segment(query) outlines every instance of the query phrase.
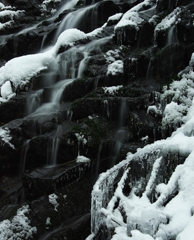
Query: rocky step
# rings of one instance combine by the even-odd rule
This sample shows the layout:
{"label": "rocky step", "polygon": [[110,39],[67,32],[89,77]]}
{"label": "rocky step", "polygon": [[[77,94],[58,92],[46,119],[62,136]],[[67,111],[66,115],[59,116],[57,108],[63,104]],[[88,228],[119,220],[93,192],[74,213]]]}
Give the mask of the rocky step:
{"label": "rocky step", "polygon": [[24,173],[23,176],[23,184],[25,192],[26,198],[29,199],[34,199],[41,196],[54,192],[55,190],[76,179],[77,179],[81,178],[84,173],[90,168],[90,164],[89,162],[83,163],[78,163],[75,161],[70,161],[72,162],[65,163],[58,166],[38,168],[29,173]]}

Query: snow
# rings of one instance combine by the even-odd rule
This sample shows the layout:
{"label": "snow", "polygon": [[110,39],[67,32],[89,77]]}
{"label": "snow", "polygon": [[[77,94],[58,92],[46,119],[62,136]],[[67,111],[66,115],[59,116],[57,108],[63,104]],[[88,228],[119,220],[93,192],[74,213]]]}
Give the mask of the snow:
{"label": "snow", "polygon": [[55,63],[55,59],[51,53],[47,52],[45,53],[36,54],[32,55],[28,55],[20,57],[15,58],[7,62],[4,66],[0,68],[0,85],[4,84],[7,81],[11,81],[15,89],[19,88],[18,87],[22,88],[30,81],[32,77],[36,76],[39,73],[44,70],[46,70],[50,67]]}
{"label": "snow", "polygon": [[5,11],[0,11],[0,19],[4,17],[5,17],[9,16],[11,20],[12,18],[12,21],[14,16],[19,16],[21,12],[22,13],[26,12],[23,10],[14,11],[12,10],[3,10]]}
{"label": "snow", "polygon": [[119,20],[123,15],[123,13],[118,13],[108,18],[108,22],[111,21]]}
{"label": "snow", "polygon": [[36,227],[31,227],[30,225],[30,221],[26,215],[29,211],[29,207],[30,206],[26,205],[17,210],[17,215],[12,218],[14,219],[10,220],[5,220],[1,222],[0,223],[0,239],[5,240],[25,239],[33,239],[33,234],[37,232],[37,231]]}
{"label": "snow", "polygon": [[51,221],[50,217],[47,217],[46,222],[46,229],[49,229],[50,224],[51,226]]}
{"label": "snow", "polygon": [[57,53],[60,47],[67,46],[65,45],[73,46],[75,42],[82,39],[86,39],[87,37],[87,36],[84,32],[77,29],[69,29],[60,34],[60,36],[59,36],[57,41],[54,47],[55,53]]}
{"label": "snow", "polygon": [[0,138],[3,142],[8,144],[11,148],[15,149],[14,145],[10,143],[10,140],[13,138],[10,136],[10,132],[8,128],[3,129],[3,128],[0,127]]}
{"label": "snow", "polygon": [[[0,68],[0,77],[1,95],[0,102],[4,102],[10,99],[10,97],[14,96],[13,94],[17,89],[28,90],[27,85],[30,83],[31,79],[41,73],[42,71],[55,70],[58,68],[57,63],[57,58],[58,50],[63,46],[73,46],[75,41],[82,39],[86,39],[87,35],[83,32],[76,29],[68,29],[61,34],[53,48],[43,53],[28,55],[15,58],[7,62],[4,66]],[[10,83],[5,82],[11,82],[13,86],[11,91],[11,89],[9,86]]]}
{"label": "snow", "polygon": [[57,208],[59,205],[57,201],[58,197],[55,193],[51,194],[49,196],[49,202],[54,206],[54,210],[57,211],[58,211]]}
{"label": "snow", "polygon": [[115,27],[115,31],[117,29],[128,25],[133,26],[137,29],[135,30],[139,30],[139,29],[138,25],[142,23],[143,23],[144,20],[141,18],[140,18],[138,13],[136,12],[128,11],[128,12],[124,14],[122,18],[119,22]]}
{"label": "snow", "polygon": [[155,28],[155,32],[168,29],[169,28],[178,22],[176,21],[179,21],[179,16],[181,12],[181,10],[179,7],[177,8],[161,21]]}
{"label": "snow", "polygon": [[[192,55],[189,68],[187,68],[179,74],[181,81],[173,81],[169,87],[165,87],[161,96],[157,96],[157,101],[161,101],[160,104],[164,105],[163,116],[163,125],[164,129],[171,124],[175,125],[174,131],[170,137],[155,142],[137,150],[135,154],[128,153],[126,159],[106,172],[101,174],[93,188],[92,195],[92,234],[95,235],[101,223],[105,223],[108,228],[115,230],[111,240],[118,240],[122,239],[131,240],[161,240],[174,239],[178,240],[189,239],[193,239],[194,229],[194,189],[193,187],[194,179],[194,90],[193,55]],[[130,178],[126,181],[130,173],[129,161],[147,161],[148,165],[152,163],[152,168],[148,174],[132,184]],[[169,181],[157,177],[163,166],[163,162],[166,158],[170,161],[175,168],[168,171],[172,171]],[[131,189],[130,194],[123,193],[124,184],[129,184]],[[148,113],[152,111],[158,111],[157,106],[149,106]],[[118,183],[116,189],[112,190],[112,186],[115,181]],[[180,157],[184,163],[179,165]],[[141,195],[137,194],[142,189]],[[127,224],[123,217],[127,218]],[[121,176],[119,182],[118,179],[119,175]],[[151,198],[153,194],[155,199]],[[179,125],[175,126],[178,121]]]}
{"label": "snow", "polygon": [[107,23],[105,23],[102,27],[94,29],[93,31],[86,34],[87,37],[94,37],[101,33],[102,33],[104,27],[106,27]]}
{"label": "snow", "polygon": [[[0,30],[3,29],[8,28],[6,27],[11,27],[14,22],[14,17],[17,16],[15,17],[20,17],[20,15],[26,11],[22,10],[13,11],[15,10],[9,10],[9,7],[3,7],[2,5],[2,8],[5,10],[1,11],[0,12],[0,21],[6,17],[6,20],[8,16],[9,17],[9,21],[7,21],[3,23],[0,22]],[[1,4],[0,6],[1,7]]]}
{"label": "snow", "polygon": [[8,81],[4,83],[1,87],[1,94],[2,98],[6,99],[9,95],[13,94],[11,83],[12,82]]}
{"label": "snow", "polygon": [[91,161],[90,159],[84,156],[79,156],[76,158],[76,162],[79,163],[87,163]]}
{"label": "snow", "polygon": [[109,75],[116,75],[120,73],[123,73],[124,69],[124,66],[123,61],[119,60],[115,61],[112,63],[108,65],[108,69],[106,74]]}
{"label": "snow", "polygon": [[119,86],[106,87],[102,87],[102,88],[106,94],[107,93],[113,95],[116,93],[118,93],[116,92],[124,86],[122,85],[117,85]]}
{"label": "snow", "polygon": [[6,6],[2,3],[0,3],[0,9],[5,7]]}
{"label": "snow", "polygon": [[121,28],[127,25],[135,27],[135,28],[138,32],[139,29],[139,27],[138,25],[142,24],[144,20],[143,19],[139,17],[139,13],[142,9],[143,7],[148,6],[151,4],[151,0],[144,0],[144,1],[138,4],[132,8],[124,14],[119,22],[115,27],[114,30],[118,30],[116,29]]}
{"label": "snow", "polygon": [[109,50],[109,51],[105,53],[104,57],[106,58],[106,62],[109,64],[113,63],[115,61],[120,59],[117,58],[120,58],[119,54],[120,50],[118,49],[114,49],[116,50]]}

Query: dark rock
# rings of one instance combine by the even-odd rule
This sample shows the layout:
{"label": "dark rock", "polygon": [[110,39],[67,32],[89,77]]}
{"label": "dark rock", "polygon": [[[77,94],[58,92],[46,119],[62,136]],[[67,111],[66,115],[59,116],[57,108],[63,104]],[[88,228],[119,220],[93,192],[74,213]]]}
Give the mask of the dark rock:
{"label": "dark rock", "polygon": [[[85,175],[77,180],[75,180],[59,189],[54,191],[57,197],[58,207],[54,211],[55,207],[49,201],[49,196],[44,196],[38,199],[33,201],[30,205],[31,209],[35,215],[31,220],[33,225],[37,226],[38,236],[42,237],[48,235],[54,236],[57,232],[53,230],[55,229],[59,231],[56,231],[64,236],[65,238],[65,234],[69,234],[70,229],[74,226],[79,225],[77,220],[79,219],[90,211],[90,198],[92,187],[91,181],[89,176]],[[46,221],[49,216],[51,224],[46,225]],[[63,223],[60,228],[60,223]],[[75,225],[73,224],[75,221]]]}
{"label": "dark rock", "polygon": [[25,113],[25,109],[26,93],[22,93],[15,97],[14,97],[7,102],[0,104],[0,120],[1,124],[6,123],[13,120],[14,119],[20,118],[24,117]]}
{"label": "dark rock", "polygon": [[67,163],[53,167],[47,167],[36,169],[33,171],[29,173],[25,173],[23,176],[23,184],[25,192],[26,197],[31,200],[47,194],[49,194],[64,186],[68,183],[73,181],[73,180],[81,178],[85,173],[89,167],[90,163],[77,163],[74,161]]}

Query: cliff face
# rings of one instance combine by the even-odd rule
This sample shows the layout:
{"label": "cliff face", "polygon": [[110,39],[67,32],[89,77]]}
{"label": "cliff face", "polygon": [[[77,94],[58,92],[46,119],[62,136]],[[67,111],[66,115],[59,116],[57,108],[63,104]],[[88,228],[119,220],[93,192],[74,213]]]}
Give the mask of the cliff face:
{"label": "cliff face", "polygon": [[[64,236],[68,239],[84,239],[90,234],[90,207],[92,211],[92,234],[88,239],[181,239],[192,223],[192,206],[177,198],[182,193],[188,201],[192,200],[192,194],[187,197],[186,182],[192,183],[192,172],[188,173],[188,178],[182,179],[180,174],[187,173],[187,167],[192,165],[192,144],[193,74],[193,57],[194,47],[193,22],[194,3],[190,1],[143,0],[115,1],[31,1],[18,0],[10,2],[5,0],[0,4],[0,162],[1,166],[0,173],[1,180],[0,193],[0,233],[5,240],[17,236],[36,239],[60,239]],[[188,211],[182,211],[182,216],[188,220],[186,225],[177,227],[176,222],[181,218],[168,210],[172,203],[180,200]],[[90,204],[92,187],[95,182],[92,194],[92,209]],[[109,170],[101,175],[97,182],[98,174]],[[150,223],[154,219],[158,224]]]}

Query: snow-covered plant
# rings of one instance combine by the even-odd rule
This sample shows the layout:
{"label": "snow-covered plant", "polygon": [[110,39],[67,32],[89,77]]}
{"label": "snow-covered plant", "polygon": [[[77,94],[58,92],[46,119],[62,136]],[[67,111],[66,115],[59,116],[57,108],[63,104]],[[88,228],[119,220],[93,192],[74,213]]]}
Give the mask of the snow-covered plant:
{"label": "snow-covered plant", "polygon": [[174,81],[170,84],[169,89],[165,88],[164,87],[164,92],[161,96],[162,101],[163,103],[167,103],[164,110],[163,115],[162,126],[163,130],[169,126],[171,126],[174,130],[183,123],[185,123],[187,119],[186,116],[188,111],[192,104],[192,102],[194,95],[194,84],[193,79],[189,79],[185,76],[179,81]]}

